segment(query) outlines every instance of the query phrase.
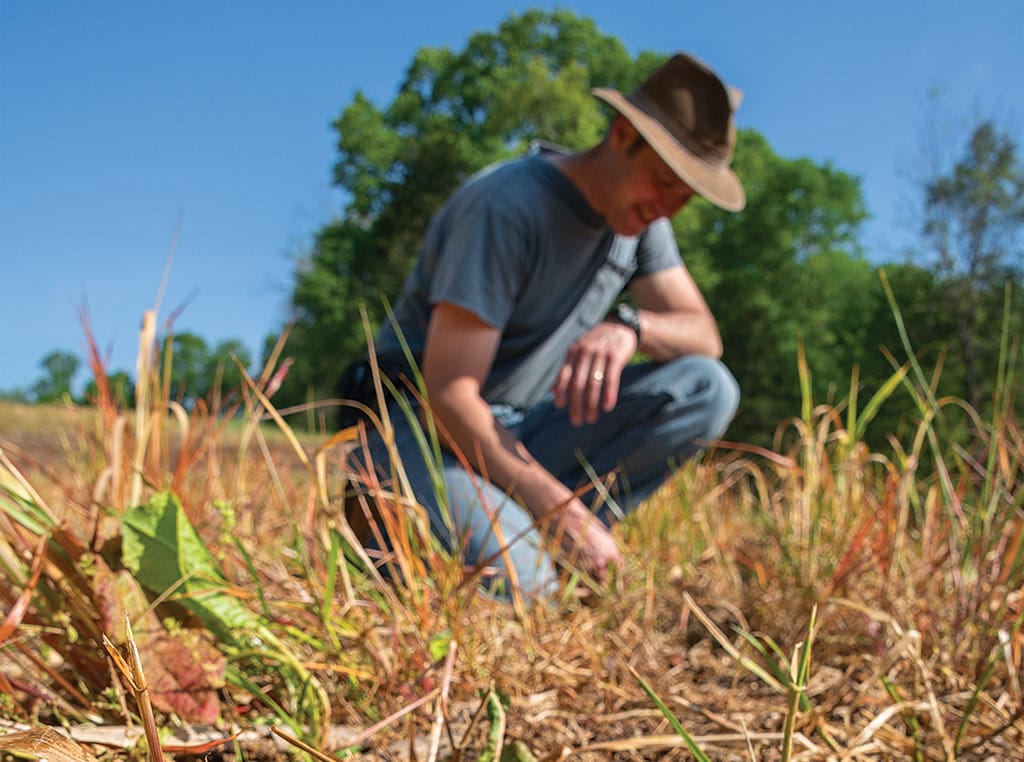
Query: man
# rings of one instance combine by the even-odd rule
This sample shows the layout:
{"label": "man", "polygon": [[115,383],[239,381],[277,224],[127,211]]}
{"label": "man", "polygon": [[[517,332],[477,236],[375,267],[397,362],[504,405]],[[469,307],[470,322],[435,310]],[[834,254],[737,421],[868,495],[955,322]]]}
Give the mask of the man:
{"label": "man", "polygon": [[[399,367],[407,345],[421,370],[428,404],[414,423],[393,403],[390,407],[397,452],[416,501],[425,507],[433,532],[469,564],[488,564],[505,594],[515,584],[527,597],[551,592],[556,581],[550,539],[599,582],[623,559],[609,528],[620,511],[629,512],[666,480],[671,466],[692,457],[724,431],[738,406],[738,388],[719,358],[723,349],[714,318],[682,262],[668,219],[697,194],[725,209],[739,211],[745,202],[742,186],[729,167],[735,140],[733,113],[741,98],[698,59],[678,53],[628,96],[600,87],[592,92],[618,111],[601,143],[578,155],[547,150],[483,170],[456,191],[434,218],[401,294],[374,344],[382,368]],[[415,429],[431,415],[443,445],[440,487]],[[371,431],[368,461],[381,473],[388,473],[388,450],[379,434]],[[588,474],[613,477],[610,490],[596,488]],[[636,305],[615,304],[625,292]],[[630,364],[638,352],[650,361]]]}

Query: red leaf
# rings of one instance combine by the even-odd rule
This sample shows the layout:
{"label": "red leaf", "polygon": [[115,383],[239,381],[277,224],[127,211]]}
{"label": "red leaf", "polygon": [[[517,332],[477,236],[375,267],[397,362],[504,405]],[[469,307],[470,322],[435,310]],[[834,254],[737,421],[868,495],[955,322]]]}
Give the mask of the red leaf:
{"label": "red leaf", "polygon": [[25,589],[8,613],[0,627],[0,644],[5,641],[21,622],[28,609],[32,596],[40,574],[45,555],[45,549],[48,538],[44,535],[39,538],[35,551],[35,556],[31,569],[31,575]]}
{"label": "red leaf", "polygon": [[220,717],[220,704],[217,691],[225,685],[226,658],[207,640],[196,631],[182,630],[157,634],[139,644],[142,663],[154,708],[165,713],[174,713],[186,721],[214,724]]}

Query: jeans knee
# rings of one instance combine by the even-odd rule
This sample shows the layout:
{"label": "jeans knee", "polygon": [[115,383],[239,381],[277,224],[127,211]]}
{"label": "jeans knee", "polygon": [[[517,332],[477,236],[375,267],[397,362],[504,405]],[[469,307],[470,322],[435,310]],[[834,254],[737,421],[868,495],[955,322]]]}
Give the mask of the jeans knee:
{"label": "jeans knee", "polygon": [[[511,586],[515,583],[525,600],[552,594],[556,588],[557,574],[553,561],[545,546],[544,539],[528,511],[497,487],[458,466],[445,469],[445,479],[450,505],[450,516],[457,539],[454,545],[468,567],[485,567],[482,587],[501,597],[511,597]],[[445,533],[445,528],[434,525],[435,534]]]}
{"label": "jeans knee", "polygon": [[717,438],[724,434],[738,409],[741,395],[739,386],[733,375],[724,364],[716,360],[711,360],[708,364],[707,374],[708,382],[707,402],[709,438]]}
{"label": "jeans knee", "polygon": [[699,356],[688,356],[676,361],[675,379],[671,416],[687,419],[691,435],[696,439],[710,440],[720,437],[726,430],[738,408],[740,399],[740,389],[732,374],[724,364],[714,358]]}

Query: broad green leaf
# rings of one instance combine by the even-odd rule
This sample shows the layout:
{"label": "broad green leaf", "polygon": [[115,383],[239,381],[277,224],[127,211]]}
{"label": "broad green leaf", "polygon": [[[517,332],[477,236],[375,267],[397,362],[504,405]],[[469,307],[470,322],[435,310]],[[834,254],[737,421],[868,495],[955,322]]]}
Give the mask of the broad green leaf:
{"label": "broad green leaf", "polygon": [[229,586],[217,563],[188,519],[177,497],[168,491],[155,495],[148,503],[129,509],[122,517],[123,539],[122,562],[146,589],[159,595],[173,590],[172,598],[201,619],[210,630],[226,642],[236,644],[240,643],[240,632],[259,630],[263,623],[229,591]]}

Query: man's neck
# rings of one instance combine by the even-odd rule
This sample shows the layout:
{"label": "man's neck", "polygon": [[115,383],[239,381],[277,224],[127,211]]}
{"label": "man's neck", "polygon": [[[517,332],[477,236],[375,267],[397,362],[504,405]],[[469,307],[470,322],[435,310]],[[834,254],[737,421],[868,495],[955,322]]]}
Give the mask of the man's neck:
{"label": "man's neck", "polygon": [[601,186],[597,180],[599,174],[597,167],[599,159],[599,145],[587,151],[569,154],[548,154],[543,157],[571,181],[584,197],[593,210],[603,216],[603,206],[600,195],[596,190]]}

